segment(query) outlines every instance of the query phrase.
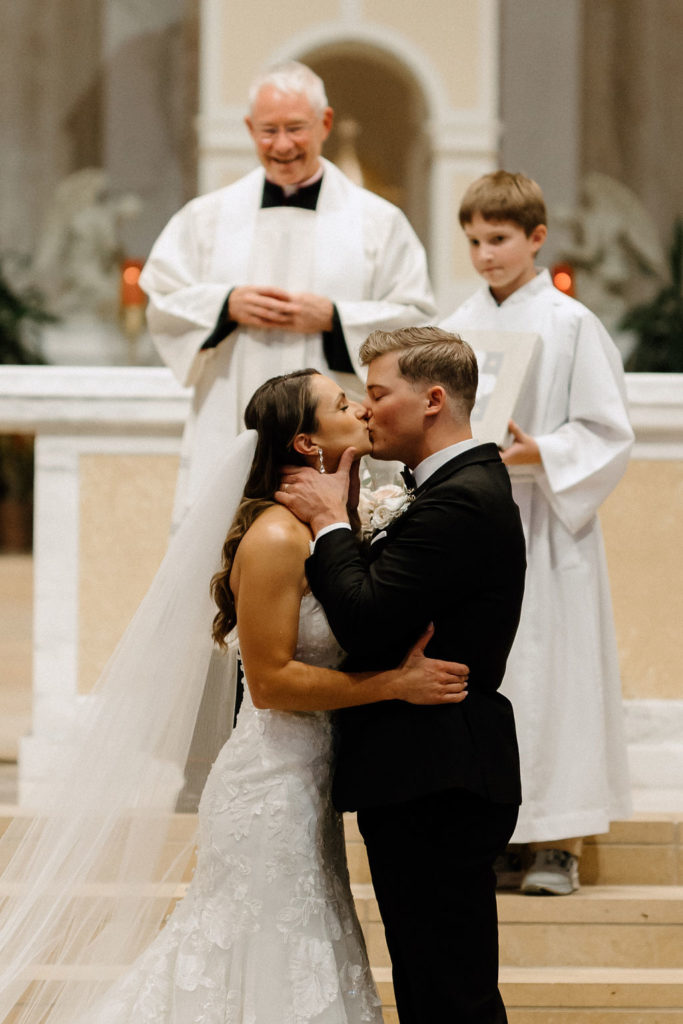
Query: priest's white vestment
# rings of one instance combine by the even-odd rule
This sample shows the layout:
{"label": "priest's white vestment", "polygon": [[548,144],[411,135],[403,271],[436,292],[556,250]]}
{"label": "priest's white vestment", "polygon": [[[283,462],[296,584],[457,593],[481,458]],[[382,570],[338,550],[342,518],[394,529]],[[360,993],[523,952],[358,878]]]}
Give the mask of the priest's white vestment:
{"label": "priest's white vestment", "polygon": [[201,349],[216,324],[230,289],[238,285],[277,286],[292,292],[305,291],[328,297],[336,306],[355,375],[335,375],[348,391],[362,392],[364,373],[358,361],[358,348],[371,331],[433,322],[435,310],[423,247],[402,212],[378,196],[353,184],[330,162],[323,159],[324,173],[316,211],[285,207],[260,209],[265,174],[260,167],[230,186],[194,199],[173,217],[156,242],[142,274],[141,284],[149,297],[148,324],[158,350],[181,384],[194,387],[193,406],[184,432],[175,513],[176,520],[196,494],[205,475],[218,463],[226,442],[243,429],[243,410],[255,389],[271,376],[310,366],[327,371],[321,336],[237,326],[216,348]]}
{"label": "priest's white vestment", "polygon": [[538,332],[542,342],[513,414],[516,423],[538,442],[543,464],[510,468],[513,492],[520,509],[527,543],[528,568],[521,620],[501,689],[513,703],[520,747],[523,801],[512,842],[547,841],[607,832],[610,820],[630,816],[630,795],[618,660],[605,555],[597,511],[626,470],[633,437],[626,410],[623,368],[618,351],[598,319],[585,306],[556,290],[546,269],[498,305],[485,285],[441,325],[467,337],[467,329]]}

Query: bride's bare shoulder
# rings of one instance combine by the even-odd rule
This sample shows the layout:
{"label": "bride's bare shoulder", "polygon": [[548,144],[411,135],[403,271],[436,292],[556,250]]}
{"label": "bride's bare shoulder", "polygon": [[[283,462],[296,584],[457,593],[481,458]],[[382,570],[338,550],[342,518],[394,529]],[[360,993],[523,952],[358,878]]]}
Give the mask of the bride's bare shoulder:
{"label": "bride's bare shoulder", "polygon": [[308,553],[311,533],[308,527],[299,520],[284,506],[276,504],[266,509],[254,522],[243,537],[238,549],[243,555],[250,555],[258,552],[261,556],[265,553],[303,552],[305,558]]}
{"label": "bride's bare shoulder", "polygon": [[306,590],[304,564],[309,552],[309,542],[311,534],[308,528],[283,506],[275,505],[268,508],[252,523],[238,545],[230,576],[230,586],[237,600],[241,590],[241,584],[246,577],[249,581],[249,592],[254,600],[267,601],[276,593],[283,594],[292,592],[299,595]]}

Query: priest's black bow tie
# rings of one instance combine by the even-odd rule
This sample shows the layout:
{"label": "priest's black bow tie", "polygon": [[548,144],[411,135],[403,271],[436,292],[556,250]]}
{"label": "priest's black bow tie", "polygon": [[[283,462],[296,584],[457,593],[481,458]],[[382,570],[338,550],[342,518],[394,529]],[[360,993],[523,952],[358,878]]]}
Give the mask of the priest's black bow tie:
{"label": "priest's black bow tie", "polygon": [[266,179],[264,184],[261,207],[266,208],[285,206],[296,207],[315,211],[322,182],[322,177],[311,184],[300,188],[290,196],[286,195],[282,187]]}
{"label": "priest's black bow tie", "polygon": [[405,465],[400,474],[402,477],[407,490],[410,491],[415,491],[416,487],[416,481],[414,476],[411,470]]}

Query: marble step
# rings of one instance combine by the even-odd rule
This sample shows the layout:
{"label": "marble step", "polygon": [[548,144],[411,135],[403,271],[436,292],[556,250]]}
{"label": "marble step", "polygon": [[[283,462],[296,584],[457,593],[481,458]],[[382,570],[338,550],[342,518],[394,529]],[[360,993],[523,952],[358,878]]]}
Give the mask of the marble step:
{"label": "marble step", "polygon": [[[683,887],[635,887],[587,886],[568,897],[532,897],[509,894],[498,895],[500,947],[501,964],[522,968],[585,967],[597,965],[606,968],[677,968],[683,964]],[[389,967],[390,962],[377,903],[370,884],[354,884],[353,891],[359,918],[364,931],[371,964],[377,967]]]}
{"label": "marble step", "polygon": [[582,967],[599,966],[607,968],[677,968],[683,966],[683,886],[583,886],[580,891],[568,897],[533,897],[500,893],[498,900],[501,963],[522,967]]}
{"label": "marble step", "polygon": [[[501,986],[510,1024],[667,1024],[683,1024],[683,970],[680,961],[683,889],[666,887],[587,887],[567,898],[534,898],[501,894],[499,900],[501,927]],[[391,982],[391,973],[376,902],[370,885],[354,885],[354,894],[383,1003],[385,1024],[398,1024]],[[71,976],[89,976],[103,969],[75,966],[67,969]],[[32,971],[33,977],[56,976],[54,968],[39,967]],[[577,949],[585,950],[589,966],[576,963]],[[168,890],[170,902],[182,895],[183,885]],[[631,966],[622,965],[624,950],[635,953]],[[548,963],[550,949],[554,948],[560,963]],[[98,887],[116,897],[117,885]],[[515,947],[521,946],[523,956],[511,961]]]}
{"label": "marble step", "polygon": [[[499,893],[501,948],[501,987],[512,1024],[683,1024],[683,836],[683,813],[653,812],[636,816],[632,821],[614,823],[608,834],[588,840],[582,863],[582,889],[569,897],[525,897],[512,893]],[[385,1024],[397,1024],[389,961],[363,844],[353,814],[345,816],[349,865],[359,916],[366,935],[368,950],[385,1006]],[[176,815],[167,842],[169,857],[188,838],[196,824],[193,815]],[[1,807],[0,832],[13,820],[30,820],[31,814],[13,807]],[[165,893],[171,905],[183,893],[182,884]],[[110,886],[112,898],[116,898],[117,886]]]}
{"label": "marble step", "polygon": [[[626,969],[594,967],[574,968],[502,967],[500,974],[500,988],[506,1006],[509,1024],[683,1024],[683,969]],[[43,968],[32,971],[34,978],[56,981],[64,979],[90,980],[94,978],[115,980],[120,969],[99,967]],[[394,997],[390,967],[374,967],[373,972],[383,1006],[384,1024],[399,1024]],[[21,1004],[7,1019],[6,1024],[11,1024],[21,1010]]]}
{"label": "marble step", "polygon": [[[683,888],[652,887],[651,893],[639,888],[589,887],[570,897],[555,899],[499,895],[500,957],[502,966],[518,968],[578,968],[598,966],[605,969],[672,969],[681,967],[683,946]],[[373,968],[390,968],[390,961],[376,899],[370,885],[353,885],[353,892],[359,919],[364,932],[369,958]],[[186,883],[148,887],[150,897],[168,900],[169,909],[184,895]],[[118,899],[123,889],[115,882],[83,885],[83,896],[98,895]]]}
{"label": "marble step", "polygon": [[609,833],[587,838],[581,860],[581,881],[588,885],[683,885],[683,811],[667,812],[641,812],[628,821],[612,823]]}
{"label": "marble step", "polygon": [[[683,1024],[683,968],[657,969],[626,969],[594,967],[572,968],[540,968],[502,967],[500,977],[500,987],[507,1011],[509,1024]],[[385,1024],[398,1024],[389,968],[376,968],[374,974],[383,1003]]]}
{"label": "marble step", "polygon": [[[608,834],[587,838],[581,860],[581,880],[583,885],[608,885],[629,886],[646,885],[669,886],[683,885],[683,812],[642,812],[629,821],[613,823]],[[349,814],[344,816],[349,869],[352,882],[365,885],[371,881],[365,848],[357,826],[355,815]],[[168,857],[172,858],[196,825],[196,816],[188,814],[176,814],[168,838]],[[0,805],[0,835],[13,820],[15,831],[21,832],[22,823],[29,823],[31,812],[12,805]],[[0,860],[0,870],[5,865]]]}
{"label": "marble step", "polygon": [[[195,814],[177,813],[172,816],[159,864],[159,871],[165,871],[183,851],[196,832],[197,819]],[[0,804],[0,837],[4,835],[11,825],[11,842],[4,844],[0,854],[0,871],[2,871],[13,854],[15,848],[21,840],[33,817],[32,811],[28,808]],[[188,864],[184,877],[185,881],[191,877],[194,867],[194,856]],[[112,845],[112,863],[117,864],[117,849]]]}
{"label": "marble step", "polygon": [[[653,812],[639,812],[631,821],[613,823],[608,834],[587,838],[581,860],[581,880],[583,885],[607,885],[630,886],[646,885],[667,886],[683,885],[683,811]],[[365,848],[353,813],[344,816],[349,869],[352,882],[365,885],[371,881]],[[196,826],[196,817],[190,814],[176,814],[168,838],[168,856],[172,857]],[[0,805],[0,835],[13,820],[15,831],[21,832],[22,823],[29,823],[31,812],[12,805]]]}
{"label": "marble step", "polygon": [[[587,837],[581,861],[580,873],[582,885],[646,885],[669,886],[683,885],[683,811],[656,812],[640,812],[630,821],[612,823],[609,834]],[[347,854],[352,882],[362,884],[370,882],[370,874],[364,845],[353,814],[346,814],[345,819]]]}

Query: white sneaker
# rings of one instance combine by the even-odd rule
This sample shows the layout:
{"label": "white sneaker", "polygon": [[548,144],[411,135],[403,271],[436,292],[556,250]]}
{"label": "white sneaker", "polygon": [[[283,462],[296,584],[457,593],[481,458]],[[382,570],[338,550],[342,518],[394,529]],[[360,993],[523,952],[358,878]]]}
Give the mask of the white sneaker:
{"label": "white sneaker", "polygon": [[567,895],[579,889],[578,858],[568,852],[555,849],[538,850],[534,855],[534,859],[521,884],[521,892],[528,894],[538,894]]}

